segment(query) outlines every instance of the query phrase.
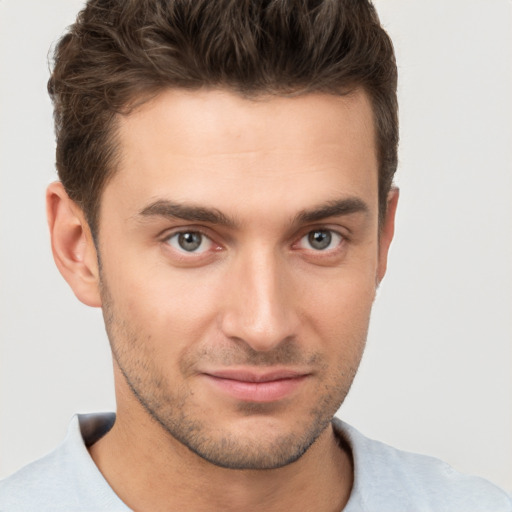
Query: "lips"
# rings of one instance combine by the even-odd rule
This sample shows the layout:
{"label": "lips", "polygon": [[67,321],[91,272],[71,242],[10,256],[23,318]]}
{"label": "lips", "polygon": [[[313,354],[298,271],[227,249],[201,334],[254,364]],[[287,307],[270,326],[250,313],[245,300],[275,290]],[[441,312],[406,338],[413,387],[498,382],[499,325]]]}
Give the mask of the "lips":
{"label": "lips", "polygon": [[235,369],[231,370],[225,370],[208,372],[203,374],[207,381],[215,390],[238,400],[253,402],[274,402],[288,397],[294,394],[302,385],[309,375],[303,372],[286,369],[281,369],[259,372],[244,370]]}

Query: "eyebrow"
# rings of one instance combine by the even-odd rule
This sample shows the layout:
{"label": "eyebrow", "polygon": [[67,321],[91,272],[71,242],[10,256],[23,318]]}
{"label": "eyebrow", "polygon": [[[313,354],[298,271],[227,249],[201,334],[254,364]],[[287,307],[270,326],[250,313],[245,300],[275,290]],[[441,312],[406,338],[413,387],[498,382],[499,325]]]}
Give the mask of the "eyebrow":
{"label": "eyebrow", "polygon": [[294,219],[293,224],[302,224],[320,221],[330,217],[336,217],[345,216],[358,213],[362,213],[368,215],[370,211],[368,206],[362,199],[355,197],[346,198],[330,201],[318,207],[308,210],[304,210],[298,213]]}
{"label": "eyebrow", "polygon": [[167,200],[160,199],[154,202],[141,210],[139,215],[143,217],[157,216],[174,219],[180,219],[195,222],[204,222],[228,227],[232,228],[236,225],[235,221],[224,214],[217,209],[191,205],[187,205]]}
{"label": "eyebrow", "polygon": [[[169,200],[159,199],[145,207],[140,211],[139,215],[143,217],[149,217],[156,216],[173,219],[179,219],[193,222],[208,223],[216,225],[220,225],[231,228],[235,228],[238,223],[232,218],[226,215],[216,208],[208,208],[200,206],[190,205],[174,202]],[[342,198],[344,199],[332,200],[315,208],[300,211],[294,218],[291,224],[296,225],[320,221],[327,218],[332,217],[346,216],[357,213],[363,213],[367,215],[369,212],[369,207],[364,201],[356,197]]]}

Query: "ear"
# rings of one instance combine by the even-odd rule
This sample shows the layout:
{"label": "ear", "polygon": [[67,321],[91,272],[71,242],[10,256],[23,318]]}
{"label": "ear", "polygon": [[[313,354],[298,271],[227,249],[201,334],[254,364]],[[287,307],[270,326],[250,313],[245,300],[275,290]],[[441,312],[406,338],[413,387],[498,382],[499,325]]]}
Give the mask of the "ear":
{"label": "ear", "polygon": [[72,289],[78,299],[88,306],[101,307],[101,300],[99,290],[99,270],[96,250],[89,226],[81,209],[71,200],[60,182],[53,182],[47,189],[46,198],[47,218],[50,232],[53,257],[60,272]]}
{"label": "ear", "polygon": [[380,228],[378,265],[377,270],[377,286],[381,281],[386,273],[389,248],[394,235],[395,221],[395,217],[399,195],[399,189],[393,186],[388,195],[387,202],[387,208],[385,217]]}

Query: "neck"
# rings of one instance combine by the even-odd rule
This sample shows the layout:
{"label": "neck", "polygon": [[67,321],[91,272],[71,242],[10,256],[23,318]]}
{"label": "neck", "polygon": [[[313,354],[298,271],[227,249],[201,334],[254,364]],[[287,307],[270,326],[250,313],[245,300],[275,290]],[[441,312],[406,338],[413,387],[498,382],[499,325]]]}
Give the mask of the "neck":
{"label": "neck", "polygon": [[320,436],[305,454],[293,463],[281,468],[269,470],[235,470],[218,467],[202,459],[172,437],[155,421],[142,410],[134,418],[133,405],[128,409],[119,408],[115,425],[112,430],[90,448],[90,454],[101,472],[114,491],[125,504],[134,510],[141,511],[188,510],[192,512],[209,510],[238,511],[264,511],[269,512],[287,510],[341,511],[348,499],[352,485],[353,475],[351,457],[347,450],[339,445],[331,424]]}

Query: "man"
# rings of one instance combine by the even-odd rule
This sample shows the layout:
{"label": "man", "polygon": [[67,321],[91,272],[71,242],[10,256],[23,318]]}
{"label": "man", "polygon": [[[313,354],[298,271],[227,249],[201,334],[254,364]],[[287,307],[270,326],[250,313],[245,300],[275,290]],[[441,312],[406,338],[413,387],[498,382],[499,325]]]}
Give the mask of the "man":
{"label": "man", "polygon": [[346,424],[331,419],[348,392],[363,351],[374,293],[385,272],[399,193],[392,187],[398,137],[396,107],[396,69],[391,45],[371,6],[363,2],[317,2],[301,5],[290,2],[160,2],[148,1],[90,2],[59,46],[49,89],[55,104],[59,182],[47,188],[48,215],[55,263],[79,299],[87,305],[102,308],[114,358],[118,414],[74,418],[67,441],[58,450],[0,484],[0,510],[511,510],[511,499],[488,482],[458,474],[439,461],[400,452],[367,439]]}

